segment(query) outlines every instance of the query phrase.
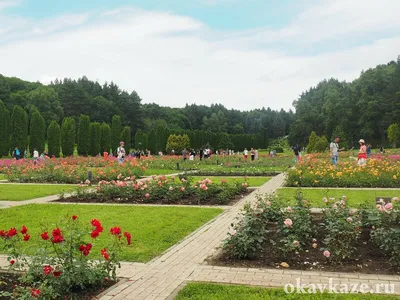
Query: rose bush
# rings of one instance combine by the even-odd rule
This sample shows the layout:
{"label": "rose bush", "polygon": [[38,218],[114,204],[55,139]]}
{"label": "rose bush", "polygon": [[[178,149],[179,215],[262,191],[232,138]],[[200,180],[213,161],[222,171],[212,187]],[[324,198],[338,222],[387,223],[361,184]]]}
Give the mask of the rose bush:
{"label": "rose bush", "polygon": [[[16,284],[13,293],[0,293],[0,295],[12,297],[14,299],[31,299],[31,297],[43,299],[69,299],[75,297],[80,291],[93,288],[100,288],[108,281],[117,281],[116,270],[119,265],[118,255],[124,244],[131,245],[131,235],[127,232],[122,233],[121,228],[117,227],[111,228],[107,237],[110,241],[108,246],[100,251],[102,259],[98,261],[91,259],[93,255],[92,247],[99,235],[107,235],[99,220],[94,219],[88,224],[82,224],[76,215],[60,221],[58,227],[52,228],[43,228],[43,232],[38,237],[30,237],[28,228],[24,226],[19,230],[12,228],[8,230],[0,230],[0,243],[9,255],[8,258],[10,271],[21,271],[20,284]],[[41,240],[42,247],[37,250],[35,255],[28,257],[21,252],[21,243],[28,243],[32,238]]]}

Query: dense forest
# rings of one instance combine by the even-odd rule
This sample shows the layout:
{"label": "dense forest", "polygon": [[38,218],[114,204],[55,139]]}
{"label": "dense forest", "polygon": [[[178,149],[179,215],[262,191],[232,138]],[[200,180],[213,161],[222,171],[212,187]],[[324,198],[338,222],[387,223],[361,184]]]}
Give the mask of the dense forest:
{"label": "dense forest", "polygon": [[397,62],[393,61],[362,72],[359,78],[349,83],[331,79],[322,81],[316,86],[303,93],[293,104],[296,110],[294,123],[291,125],[289,139],[291,144],[307,145],[309,136],[313,130],[320,136],[325,136],[329,140],[335,135],[339,135],[344,142],[349,147],[355,146],[360,138],[364,139],[374,147],[382,144],[387,145],[386,131],[391,124],[396,124],[400,122],[400,55]]}
{"label": "dense forest", "polygon": [[[135,142],[137,135],[143,142],[147,139],[150,146],[156,151],[163,149],[167,135],[173,133],[187,133],[193,142],[191,146],[199,147],[208,142],[214,147],[231,147],[239,151],[246,143],[253,147],[267,148],[268,140],[288,135],[290,144],[307,145],[311,132],[315,131],[317,135],[331,139],[333,135],[339,135],[349,148],[361,137],[374,145],[386,143],[386,132],[389,125],[400,123],[400,56],[397,62],[393,61],[362,72],[359,78],[351,82],[342,82],[336,79],[325,80],[301,94],[293,104],[295,111],[276,111],[266,108],[244,111],[229,109],[219,104],[209,106],[189,104],[182,108],[163,107],[156,104],[144,104],[138,93],[121,90],[114,82],[101,84],[84,77],[77,80],[66,78],[62,80],[57,79],[48,85],[44,85],[38,82],[29,82],[13,77],[0,76],[0,101],[4,102],[3,114],[6,110],[11,122],[11,115],[15,107],[21,108],[26,112],[27,118],[26,124],[30,124],[33,112],[38,112],[46,124],[40,126],[46,128],[51,124],[61,126],[66,118],[74,120],[75,134],[77,134],[80,115],[87,115],[97,129],[97,123],[111,124],[114,116],[119,116],[122,128],[126,128],[124,133],[125,137],[133,147],[147,143]],[[39,116],[35,115],[35,120],[39,120]],[[161,135],[163,142],[158,140]],[[17,110],[20,115],[24,112]]]}

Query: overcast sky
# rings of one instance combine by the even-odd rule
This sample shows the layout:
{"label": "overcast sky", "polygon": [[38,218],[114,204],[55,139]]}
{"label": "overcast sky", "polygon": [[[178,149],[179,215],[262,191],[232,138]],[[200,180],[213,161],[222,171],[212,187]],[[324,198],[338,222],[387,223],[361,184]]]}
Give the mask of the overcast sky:
{"label": "overcast sky", "polygon": [[400,1],[396,0],[173,0],[72,0],[68,1],[40,0],[0,0],[0,73],[6,76],[15,76],[27,80],[47,83],[56,78],[87,76],[90,80],[113,81],[123,89],[130,91],[136,90],[145,103],[153,102],[160,105],[181,107],[188,103],[205,104],[220,103],[229,108],[245,110],[264,107],[289,109],[301,93],[325,78],[334,78],[349,81],[359,76],[361,70],[396,59],[400,51]]}

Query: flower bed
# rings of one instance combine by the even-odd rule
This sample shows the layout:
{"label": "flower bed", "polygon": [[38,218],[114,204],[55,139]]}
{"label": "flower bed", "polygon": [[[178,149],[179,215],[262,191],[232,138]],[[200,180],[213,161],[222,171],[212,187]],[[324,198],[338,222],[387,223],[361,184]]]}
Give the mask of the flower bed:
{"label": "flower bed", "polygon": [[248,168],[216,168],[205,170],[200,170],[196,172],[196,176],[275,176],[279,174],[280,174],[280,172],[268,170],[261,168],[253,167]]}
{"label": "flower bed", "polygon": [[246,207],[238,222],[232,226],[223,245],[223,252],[212,262],[217,264],[256,267],[291,268],[295,269],[393,274],[400,274],[400,231],[399,227],[400,211],[397,198],[392,199],[394,203],[379,204],[376,209],[364,209],[354,212],[347,207],[346,197],[332,203],[325,201],[329,207],[323,210],[323,215],[311,215],[308,202],[298,193],[295,207],[284,207],[279,198],[270,196],[259,199],[256,205]]}
{"label": "flower bed", "polygon": [[400,161],[395,161],[387,159],[379,160],[369,159],[366,166],[361,167],[357,166],[355,162],[346,162],[340,163],[335,167],[330,162],[315,160],[306,160],[287,172],[286,182],[286,186],[315,187],[400,187]]}
{"label": "flower bed", "polygon": [[41,160],[35,165],[32,160],[14,160],[3,169],[8,180],[14,182],[26,182],[69,183],[82,183],[88,180],[88,172],[92,171],[92,182],[96,183],[102,180],[117,180],[118,176],[131,177],[137,177],[143,175],[145,168],[141,166],[136,159],[127,159],[121,166],[116,159],[106,160],[100,157],[93,158],[76,157],[72,158],[49,159]]}
{"label": "flower bed", "polygon": [[66,199],[62,197],[59,201],[68,202],[96,202],[119,203],[140,203],[179,204],[193,204],[197,205],[204,204],[226,204],[247,194],[247,182],[242,182],[228,183],[223,181],[220,183],[215,183],[208,179],[198,181],[193,184],[184,178],[176,181],[174,177],[168,178],[165,176],[153,176],[152,180],[142,181],[131,181],[129,177],[124,179],[120,176],[120,180],[114,181],[100,181],[95,192],[89,191],[83,187],[79,188],[76,195]]}
{"label": "flower bed", "polygon": [[[39,237],[34,236],[32,239],[40,239],[42,242],[35,255],[28,257],[21,252],[22,244],[31,242],[31,237],[28,227],[24,226],[19,230],[12,228],[5,230],[0,230],[0,244],[9,254],[8,260],[9,264],[9,273],[4,277],[18,279],[13,283],[11,292],[9,288],[0,290],[0,296],[11,297],[18,299],[30,299],[34,298],[49,299],[71,299],[87,293],[87,291],[97,291],[117,281],[116,270],[119,265],[118,256],[124,243],[131,244],[131,233],[121,231],[121,227],[114,227],[109,230],[109,245],[101,250],[102,260],[98,261],[90,260],[93,244],[100,235],[104,235],[104,229],[99,220],[94,219],[87,225],[80,223],[78,216],[74,216],[61,221],[58,225],[51,228],[44,228]],[[14,278],[19,274],[14,271],[20,271],[20,277]]]}

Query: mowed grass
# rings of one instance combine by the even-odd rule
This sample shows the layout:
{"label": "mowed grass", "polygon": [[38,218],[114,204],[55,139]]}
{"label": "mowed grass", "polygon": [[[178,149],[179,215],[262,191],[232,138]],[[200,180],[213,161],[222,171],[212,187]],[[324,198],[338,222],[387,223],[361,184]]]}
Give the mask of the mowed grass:
{"label": "mowed grass", "polygon": [[20,201],[33,199],[47,196],[51,195],[55,195],[59,194],[63,192],[67,192],[75,190],[77,186],[71,185],[56,185],[26,184],[10,184],[0,184],[0,201]]}
{"label": "mowed grass", "polygon": [[[26,253],[32,253],[35,247],[44,244],[39,235],[45,229],[50,233],[63,218],[70,219],[72,215],[77,215],[79,222],[88,227],[88,233],[92,228],[89,223],[94,218],[98,219],[104,227],[104,231],[99,238],[92,240],[88,234],[87,242],[93,243],[94,258],[100,258],[100,250],[107,246],[109,240],[109,231],[111,227],[120,226],[122,230],[130,232],[132,236],[132,245],[124,248],[120,260],[127,261],[146,262],[159,255],[193,231],[222,212],[220,209],[206,208],[176,207],[115,206],[89,205],[34,204],[10,208],[0,210],[0,229],[8,229],[12,227],[19,229],[24,225],[28,228],[32,240],[22,244]],[[60,225],[61,231],[64,226]],[[0,250],[2,244],[0,239]]]}
{"label": "mowed grass", "polygon": [[175,298],[175,300],[255,300],[318,300],[390,300],[399,299],[398,296],[392,295],[351,294],[319,293],[311,294],[304,294],[296,293],[296,288],[294,293],[287,295],[283,289],[272,289],[234,285],[213,284],[205,283],[190,283],[182,290],[181,290]]}
{"label": "mowed grass", "polygon": [[165,175],[177,173],[182,172],[177,170],[158,169],[146,169],[144,173],[144,176],[161,175]]}
{"label": "mowed grass", "polygon": [[327,206],[322,200],[324,197],[328,198],[333,197],[338,201],[342,196],[347,196],[349,207],[358,208],[362,204],[367,204],[373,207],[376,205],[376,197],[400,197],[400,189],[395,190],[381,189],[360,190],[348,189],[307,189],[285,188],[281,188],[277,190],[277,195],[283,198],[291,204],[295,203],[295,196],[297,191],[300,190],[303,195],[303,198],[311,201],[312,207],[318,207],[322,208]]}
{"label": "mowed grass", "polygon": [[6,180],[7,179],[4,174],[0,174],[0,180]]}
{"label": "mowed grass", "polygon": [[214,183],[221,183],[222,180],[226,180],[227,183],[231,183],[238,182],[242,183],[243,182],[247,182],[250,187],[257,187],[262,185],[267,182],[271,178],[269,177],[240,177],[220,176],[192,176],[191,179],[196,182],[197,181],[203,180],[207,178],[211,180]]}

